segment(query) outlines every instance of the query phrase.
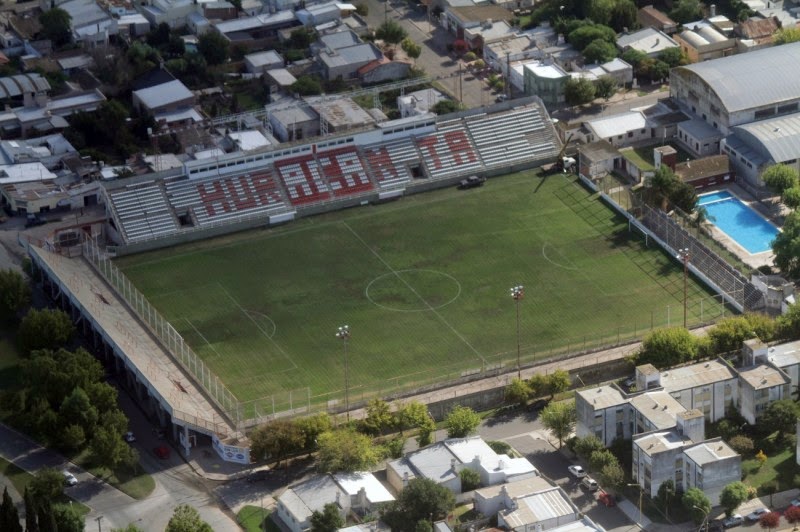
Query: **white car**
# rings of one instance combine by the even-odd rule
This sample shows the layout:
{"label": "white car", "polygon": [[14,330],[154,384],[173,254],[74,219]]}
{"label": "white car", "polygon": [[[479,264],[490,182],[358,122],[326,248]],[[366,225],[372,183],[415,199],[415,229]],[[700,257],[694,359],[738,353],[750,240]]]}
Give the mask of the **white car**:
{"label": "white car", "polygon": [[587,475],[586,471],[579,465],[573,465],[568,467],[568,470],[571,475],[577,479],[583,478]]}
{"label": "white car", "polygon": [[800,497],[793,499],[790,503],[790,505],[794,507],[800,507]]}
{"label": "white car", "polygon": [[763,515],[769,513],[769,509],[762,507],[755,510],[748,514],[745,518],[748,521],[754,522],[759,520]]}
{"label": "white car", "polygon": [[136,441],[136,439],[135,435],[131,432],[126,432],[124,436],[124,440],[128,443],[132,443]]}
{"label": "white car", "polygon": [[65,469],[62,473],[64,480],[65,485],[70,486],[75,486],[78,482],[78,480],[73,474],[66,470]]}
{"label": "white car", "polygon": [[599,485],[595,480],[588,476],[585,476],[582,480],[581,485],[582,483],[583,487],[590,491],[596,491],[599,489]]}

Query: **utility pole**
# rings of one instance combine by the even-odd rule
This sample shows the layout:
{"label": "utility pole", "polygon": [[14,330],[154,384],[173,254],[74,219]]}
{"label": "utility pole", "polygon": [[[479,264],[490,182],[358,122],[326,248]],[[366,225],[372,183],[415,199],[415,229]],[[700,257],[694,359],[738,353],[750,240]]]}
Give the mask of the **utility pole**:
{"label": "utility pole", "polygon": [[101,522],[103,518],[103,516],[98,516],[96,519],[98,526],[98,532],[102,532],[101,526]]}

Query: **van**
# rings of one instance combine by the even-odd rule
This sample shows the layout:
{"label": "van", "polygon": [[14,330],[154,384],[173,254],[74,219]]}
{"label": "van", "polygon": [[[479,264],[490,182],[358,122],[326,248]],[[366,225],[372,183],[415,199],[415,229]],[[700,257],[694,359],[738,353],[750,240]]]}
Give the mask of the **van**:
{"label": "van", "polygon": [[599,487],[598,483],[595,480],[588,476],[587,476],[583,478],[582,483],[583,487],[590,491],[597,491]]}

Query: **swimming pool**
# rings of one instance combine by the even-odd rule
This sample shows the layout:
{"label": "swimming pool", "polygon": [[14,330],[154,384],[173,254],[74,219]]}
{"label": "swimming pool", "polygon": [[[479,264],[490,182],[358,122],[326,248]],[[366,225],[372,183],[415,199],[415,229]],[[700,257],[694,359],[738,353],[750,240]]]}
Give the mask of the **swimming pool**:
{"label": "swimming pool", "polygon": [[778,233],[778,229],[759,214],[745,204],[737,197],[726,191],[720,191],[701,195],[697,204],[706,208],[710,222],[712,223],[751,254],[759,253],[771,250],[771,243]]}

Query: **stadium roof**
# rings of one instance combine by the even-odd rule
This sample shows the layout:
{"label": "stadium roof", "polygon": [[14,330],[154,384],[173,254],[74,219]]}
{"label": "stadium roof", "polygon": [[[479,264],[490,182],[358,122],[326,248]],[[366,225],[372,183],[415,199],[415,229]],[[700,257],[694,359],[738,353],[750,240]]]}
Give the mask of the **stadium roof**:
{"label": "stadium roof", "polygon": [[800,99],[800,42],[798,42],[712,60],[676,68],[675,71],[690,71],[707,83],[717,95],[729,113],[785,101]]}
{"label": "stadium roof", "polygon": [[733,131],[750,144],[754,141],[760,144],[774,162],[779,163],[800,158],[800,113],[793,114],[756,122],[735,127]]}

